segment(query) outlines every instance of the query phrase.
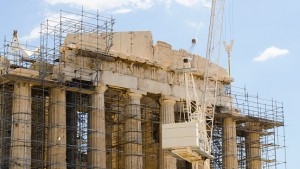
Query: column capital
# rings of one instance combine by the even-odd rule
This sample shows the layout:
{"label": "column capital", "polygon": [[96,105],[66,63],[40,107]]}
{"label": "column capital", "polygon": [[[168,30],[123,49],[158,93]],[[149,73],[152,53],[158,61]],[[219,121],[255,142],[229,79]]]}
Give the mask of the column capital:
{"label": "column capital", "polygon": [[249,133],[258,132],[258,133],[262,130],[262,126],[261,128],[260,123],[256,122],[248,122],[246,123],[245,124],[245,128],[248,130],[250,130]]}
{"label": "column capital", "polygon": [[95,85],[95,89],[97,93],[104,93],[108,88],[105,83],[101,82],[96,86]]}
{"label": "column capital", "polygon": [[130,97],[134,97],[141,98],[142,96],[147,94],[147,92],[145,91],[132,89],[128,89],[126,95]]}
{"label": "column capital", "polygon": [[159,100],[160,103],[171,103],[175,104],[177,102],[175,101],[179,101],[181,100],[177,97],[169,96],[162,95]]}

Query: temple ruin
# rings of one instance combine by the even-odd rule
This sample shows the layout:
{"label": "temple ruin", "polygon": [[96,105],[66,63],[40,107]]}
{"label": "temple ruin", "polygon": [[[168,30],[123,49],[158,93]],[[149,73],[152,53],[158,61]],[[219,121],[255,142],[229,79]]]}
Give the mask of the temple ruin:
{"label": "temple ruin", "polygon": [[[162,137],[169,137],[161,134],[161,125],[185,121],[187,115],[182,113],[181,105],[184,100],[186,89],[181,86],[180,74],[175,70],[183,67],[183,57],[189,55],[193,57],[191,64],[198,71],[193,73],[198,95],[202,96],[203,82],[203,77],[206,59],[198,55],[189,53],[184,50],[174,50],[170,44],[160,41],[153,43],[152,33],[147,31],[119,32],[113,32],[114,19],[83,12],[75,19],[66,17],[64,10],[59,21],[46,21],[41,24],[40,45],[37,50],[27,44],[26,49],[33,51],[30,55],[24,50],[16,47],[16,41],[6,42],[0,57],[0,168],[23,169],[76,169],[80,168],[115,169],[177,169],[244,169],[275,168],[285,164],[284,115],[283,104],[274,100],[263,99],[256,95],[249,94],[246,89],[230,86],[234,79],[229,77],[225,68],[220,68],[218,75],[218,100],[216,105],[213,134],[213,144],[209,167],[204,165],[206,158],[202,158],[195,150],[187,148],[179,157],[172,152],[172,148],[162,149]],[[185,142],[186,138],[178,138],[178,142]],[[199,162],[196,166],[191,164],[195,161]],[[212,62],[210,66],[215,66]]]}

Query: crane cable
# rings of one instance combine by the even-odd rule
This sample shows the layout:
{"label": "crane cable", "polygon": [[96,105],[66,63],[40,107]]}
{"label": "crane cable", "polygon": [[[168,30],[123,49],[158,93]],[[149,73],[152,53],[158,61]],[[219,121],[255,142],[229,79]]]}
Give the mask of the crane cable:
{"label": "crane cable", "polygon": [[203,10],[199,23],[197,25],[196,32],[193,39],[192,38],[192,42],[189,48],[189,52],[192,52],[194,49],[195,45],[196,45],[200,30],[203,23],[204,18],[206,14],[206,12],[209,7],[203,4],[205,2],[203,1],[202,0],[203,8],[204,6]]}

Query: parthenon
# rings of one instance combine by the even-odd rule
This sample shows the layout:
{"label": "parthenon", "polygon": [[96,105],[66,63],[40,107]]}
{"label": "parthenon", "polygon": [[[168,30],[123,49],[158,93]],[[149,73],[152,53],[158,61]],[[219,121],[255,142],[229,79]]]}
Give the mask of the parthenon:
{"label": "parthenon", "polygon": [[[182,112],[181,105],[186,96],[185,89],[182,85],[180,72],[175,71],[183,67],[185,56],[192,55],[191,66],[197,70],[193,75],[198,96],[203,96],[203,81],[206,59],[201,56],[182,50],[172,49],[172,45],[161,41],[154,42],[150,31],[113,32],[114,19],[104,18],[94,15],[96,23],[83,22],[84,16],[80,21],[63,17],[60,21],[49,21],[41,23],[41,36],[39,50],[31,55],[27,55],[19,48],[14,48],[17,42],[13,40],[6,45],[0,59],[0,79],[1,83],[0,100],[0,168],[23,169],[38,169],[42,168],[57,169],[89,168],[106,169],[232,169],[243,168],[247,169],[274,168],[281,164],[277,152],[284,146],[279,137],[280,131],[284,126],[284,115],[282,103],[271,100],[262,99],[256,95],[249,94],[245,89],[231,86],[234,79],[229,77],[225,68],[220,67],[218,71],[218,97],[214,119],[214,126],[212,138],[212,152],[211,157],[204,157],[192,148],[184,146],[175,153],[171,145],[163,145],[162,138],[168,139],[168,135],[162,135],[162,125],[186,121],[187,115]],[[176,131],[179,135],[186,134],[186,137],[178,137],[178,142],[183,144],[188,141],[189,133],[184,129]],[[214,62],[208,66],[215,67]],[[205,166],[207,159],[210,164]]]}

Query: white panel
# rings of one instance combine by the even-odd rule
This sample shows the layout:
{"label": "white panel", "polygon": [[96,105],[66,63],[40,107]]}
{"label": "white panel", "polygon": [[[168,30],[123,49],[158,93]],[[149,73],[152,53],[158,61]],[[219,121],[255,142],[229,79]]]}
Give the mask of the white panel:
{"label": "white panel", "polygon": [[182,137],[196,137],[197,135],[195,127],[188,127],[184,128],[165,128],[163,131],[163,138],[167,139],[171,138]]}
{"label": "white panel", "polygon": [[171,149],[171,148],[173,149],[181,147],[198,147],[198,146],[197,142],[198,143],[197,139],[199,138],[196,137],[182,137],[178,138],[164,139],[163,138],[162,147],[164,149]]}
{"label": "white panel", "polygon": [[181,123],[163,124],[162,127],[162,148],[164,149],[173,148],[173,149],[181,147],[198,147],[199,145],[199,138],[198,133],[199,135],[198,128],[198,123],[196,122],[189,122],[187,123]]}

